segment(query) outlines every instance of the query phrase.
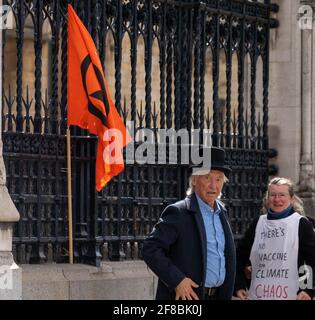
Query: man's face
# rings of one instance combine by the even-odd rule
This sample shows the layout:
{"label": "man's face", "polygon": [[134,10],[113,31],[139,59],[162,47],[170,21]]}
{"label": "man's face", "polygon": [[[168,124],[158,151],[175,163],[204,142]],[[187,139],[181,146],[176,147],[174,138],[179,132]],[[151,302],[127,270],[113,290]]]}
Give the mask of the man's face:
{"label": "man's face", "polygon": [[197,194],[202,200],[208,204],[213,208],[215,200],[218,198],[221,193],[224,183],[224,173],[220,171],[216,170],[210,170],[207,174],[201,175],[193,175],[192,179],[192,183]]}

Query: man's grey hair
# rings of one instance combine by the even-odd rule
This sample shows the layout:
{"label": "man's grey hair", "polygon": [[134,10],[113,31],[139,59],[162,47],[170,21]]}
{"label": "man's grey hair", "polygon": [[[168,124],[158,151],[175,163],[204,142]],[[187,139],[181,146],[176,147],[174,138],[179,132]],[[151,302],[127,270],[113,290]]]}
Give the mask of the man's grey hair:
{"label": "man's grey hair", "polygon": [[[193,175],[192,173],[189,178],[189,186],[187,190],[186,191],[186,195],[189,195],[195,192],[194,188],[195,190],[195,188],[192,183],[192,179]],[[224,183],[227,183],[229,181],[225,174],[224,175]]]}

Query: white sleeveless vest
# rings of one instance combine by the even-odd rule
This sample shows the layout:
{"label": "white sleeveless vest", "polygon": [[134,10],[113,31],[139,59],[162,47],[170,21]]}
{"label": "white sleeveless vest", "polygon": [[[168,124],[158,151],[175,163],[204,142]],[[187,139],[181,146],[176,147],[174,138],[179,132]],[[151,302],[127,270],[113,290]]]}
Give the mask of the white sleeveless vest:
{"label": "white sleeveless vest", "polygon": [[254,300],[295,300],[297,296],[297,292],[299,288],[298,259],[298,248],[299,244],[298,231],[301,215],[295,212],[288,217],[282,219],[272,220],[268,220],[266,215],[260,216],[255,232],[255,239],[251,250],[250,259],[252,267],[252,275],[251,284],[249,292],[249,299]]}

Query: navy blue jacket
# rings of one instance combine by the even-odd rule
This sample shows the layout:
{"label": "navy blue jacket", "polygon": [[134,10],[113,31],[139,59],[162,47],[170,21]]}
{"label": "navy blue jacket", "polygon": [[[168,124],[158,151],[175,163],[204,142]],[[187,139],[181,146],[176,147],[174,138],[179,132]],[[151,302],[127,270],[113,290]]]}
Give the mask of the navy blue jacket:
{"label": "navy blue jacket", "polygon": [[[165,209],[149,237],[144,241],[142,251],[142,257],[150,268],[159,278],[156,299],[161,300],[171,300],[175,299],[175,287],[186,277],[190,278],[200,286],[195,289],[199,299],[204,299],[204,287],[206,272],[206,234],[202,216],[199,207],[195,194],[192,194],[185,199],[169,206]],[[226,276],[223,284],[219,287],[218,294],[220,299],[224,300],[231,299],[234,285],[236,265],[235,248],[232,231],[227,220],[227,212],[223,207],[220,217],[225,235],[225,244]]]}

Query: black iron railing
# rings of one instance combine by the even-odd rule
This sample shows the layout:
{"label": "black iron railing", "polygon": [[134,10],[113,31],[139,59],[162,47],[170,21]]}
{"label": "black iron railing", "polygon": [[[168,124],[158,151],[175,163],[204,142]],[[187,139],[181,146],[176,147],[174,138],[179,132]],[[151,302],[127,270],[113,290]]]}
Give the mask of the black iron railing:
{"label": "black iron railing", "polygon": [[[241,237],[254,216],[258,214],[268,177],[268,104],[269,30],[278,23],[269,17],[276,8],[267,1],[221,1],[217,0],[193,1],[96,0],[78,1],[26,1],[3,1],[13,8],[16,31],[5,30],[2,58],[4,62],[2,126],[8,189],[21,215],[14,232],[14,252],[18,263],[63,262],[68,261],[66,142],[65,137],[67,101],[67,21],[66,4],[71,2],[96,42],[103,65],[108,69],[108,61],[114,61],[114,73],[106,78],[113,85],[115,103],[125,122],[134,121],[135,133],[143,128],[152,128],[155,138],[158,129],[164,129],[211,130],[213,144],[226,148],[228,162],[234,171],[224,191],[224,199],[230,209],[230,216],[236,241]],[[95,161],[96,139],[79,128],[72,128],[73,197],[75,261],[98,264],[103,260],[138,259],[143,240],[150,231],[165,206],[183,197],[188,186],[187,165],[173,164],[127,164],[124,172],[110,182],[102,192],[95,192]],[[122,63],[127,56],[129,60],[128,64]],[[157,74],[160,81],[152,81]],[[126,86],[131,89],[126,96]],[[155,139],[154,148],[159,143]],[[259,75],[263,80],[257,81]]]}

